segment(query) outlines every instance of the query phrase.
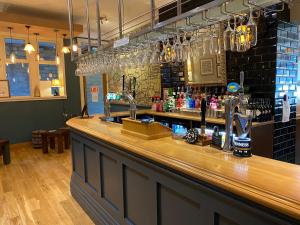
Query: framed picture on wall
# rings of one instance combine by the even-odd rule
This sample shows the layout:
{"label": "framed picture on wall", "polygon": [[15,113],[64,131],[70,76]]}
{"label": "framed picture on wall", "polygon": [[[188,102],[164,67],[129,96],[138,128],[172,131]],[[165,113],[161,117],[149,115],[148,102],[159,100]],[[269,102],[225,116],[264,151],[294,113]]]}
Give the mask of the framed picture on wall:
{"label": "framed picture on wall", "polygon": [[214,58],[207,58],[203,59],[200,59],[200,67],[201,75],[210,75],[214,74],[214,69],[215,63],[213,59]]}
{"label": "framed picture on wall", "polygon": [[0,80],[0,98],[8,98],[10,97],[10,93],[9,82],[8,80]]}

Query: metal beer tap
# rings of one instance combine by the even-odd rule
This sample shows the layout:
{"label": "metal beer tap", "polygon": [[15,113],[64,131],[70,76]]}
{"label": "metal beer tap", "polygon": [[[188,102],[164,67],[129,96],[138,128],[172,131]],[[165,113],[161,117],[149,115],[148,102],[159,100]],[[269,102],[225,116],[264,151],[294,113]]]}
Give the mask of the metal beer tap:
{"label": "metal beer tap", "polygon": [[[121,99],[126,99],[129,101],[130,107],[129,111],[130,113],[130,117],[132,120],[136,120],[136,112],[137,110],[135,98],[133,96],[130,92],[131,91],[125,91],[125,75],[123,75],[123,86],[122,90]],[[110,94],[107,94],[105,99],[104,112],[105,116],[103,119],[103,120],[107,120],[111,117],[111,113],[110,111],[111,107],[110,104],[110,100],[108,99],[108,95]],[[134,90],[135,92],[135,87]]]}
{"label": "metal beer tap", "polygon": [[233,119],[235,111],[235,109],[239,104],[241,108],[243,107],[244,91],[243,82],[244,84],[244,73],[242,70],[240,73],[240,87],[239,92],[237,96],[229,96],[225,101],[225,140],[223,150],[227,151],[231,151],[233,147],[232,145],[233,127]]}

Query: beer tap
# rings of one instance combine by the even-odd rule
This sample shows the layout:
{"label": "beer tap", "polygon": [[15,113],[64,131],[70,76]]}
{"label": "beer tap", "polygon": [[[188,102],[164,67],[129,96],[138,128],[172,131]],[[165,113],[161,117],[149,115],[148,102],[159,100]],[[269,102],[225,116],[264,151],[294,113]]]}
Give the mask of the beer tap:
{"label": "beer tap", "polygon": [[235,96],[228,96],[228,97],[225,101],[225,141],[224,145],[223,150],[227,151],[231,151],[233,148],[232,144],[233,128],[233,117],[235,112],[235,108],[239,105],[241,109],[243,107],[244,89],[244,84],[243,86],[244,80],[244,73],[242,70],[240,73],[240,85],[239,90],[235,90],[240,92]]}
{"label": "beer tap", "polygon": [[[125,75],[123,75],[122,78],[122,90],[121,99],[126,99],[129,101],[130,107],[129,112],[130,110],[130,117],[132,120],[136,120],[136,112],[137,110],[135,98],[133,96],[130,92],[130,87],[128,91],[125,90]],[[107,94],[106,98],[104,107],[104,111],[105,117],[100,119],[105,120],[109,120],[111,116],[110,108],[111,109],[110,103],[110,99],[107,98],[108,96]],[[134,82],[136,82],[135,80],[134,78]]]}

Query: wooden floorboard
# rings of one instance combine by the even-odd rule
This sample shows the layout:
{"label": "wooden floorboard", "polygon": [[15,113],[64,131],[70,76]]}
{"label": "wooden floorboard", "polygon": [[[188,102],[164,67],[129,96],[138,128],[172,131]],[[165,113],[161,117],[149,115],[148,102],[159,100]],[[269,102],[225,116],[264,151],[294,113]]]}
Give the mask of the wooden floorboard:
{"label": "wooden floorboard", "polygon": [[66,150],[63,154],[58,154],[52,149],[49,154],[42,154],[42,149],[33,149],[30,143],[25,143],[11,146],[11,155],[12,161],[10,165],[4,166],[2,162],[2,157],[0,157],[0,225],[20,224],[25,225],[37,224],[40,225],[63,225],[68,224],[89,225],[93,223],[86,214],[72,197],[70,193],[71,159],[70,150]]}

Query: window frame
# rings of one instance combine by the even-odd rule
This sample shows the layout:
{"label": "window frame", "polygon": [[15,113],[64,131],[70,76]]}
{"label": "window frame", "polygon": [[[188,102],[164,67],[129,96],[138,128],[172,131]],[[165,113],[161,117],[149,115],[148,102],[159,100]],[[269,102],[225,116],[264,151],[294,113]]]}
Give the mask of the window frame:
{"label": "window frame", "polygon": [[[66,91],[65,64],[64,57],[64,53],[61,52],[61,48],[63,47],[63,38],[58,36],[57,40],[57,44],[56,48],[58,49],[57,53],[60,58],[60,63],[58,66],[55,61],[42,60],[38,61],[36,59],[36,53],[38,49],[38,42],[49,42],[54,43],[56,42],[55,38],[49,38],[39,35],[37,42],[35,36],[31,34],[30,37],[30,43],[35,47],[36,51],[30,54],[26,53],[26,59],[16,59],[16,63],[29,63],[29,76],[30,92],[30,96],[12,96],[8,98],[1,98],[0,102],[19,101],[49,100],[62,99],[67,99]],[[57,65],[58,67],[58,76],[62,86],[60,88],[60,96],[35,97],[34,94],[36,86],[40,88],[40,79],[39,66],[40,64]],[[9,33],[3,33],[3,31],[0,35],[0,80],[7,80],[6,73],[6,65],[11,63],[9,58],[6,58],[5,39],[10,37]],[[14,39],[21,39],[25,40],[25,45],[27,42],[27,35],[19,34],[13,34],[12,37]]]}

